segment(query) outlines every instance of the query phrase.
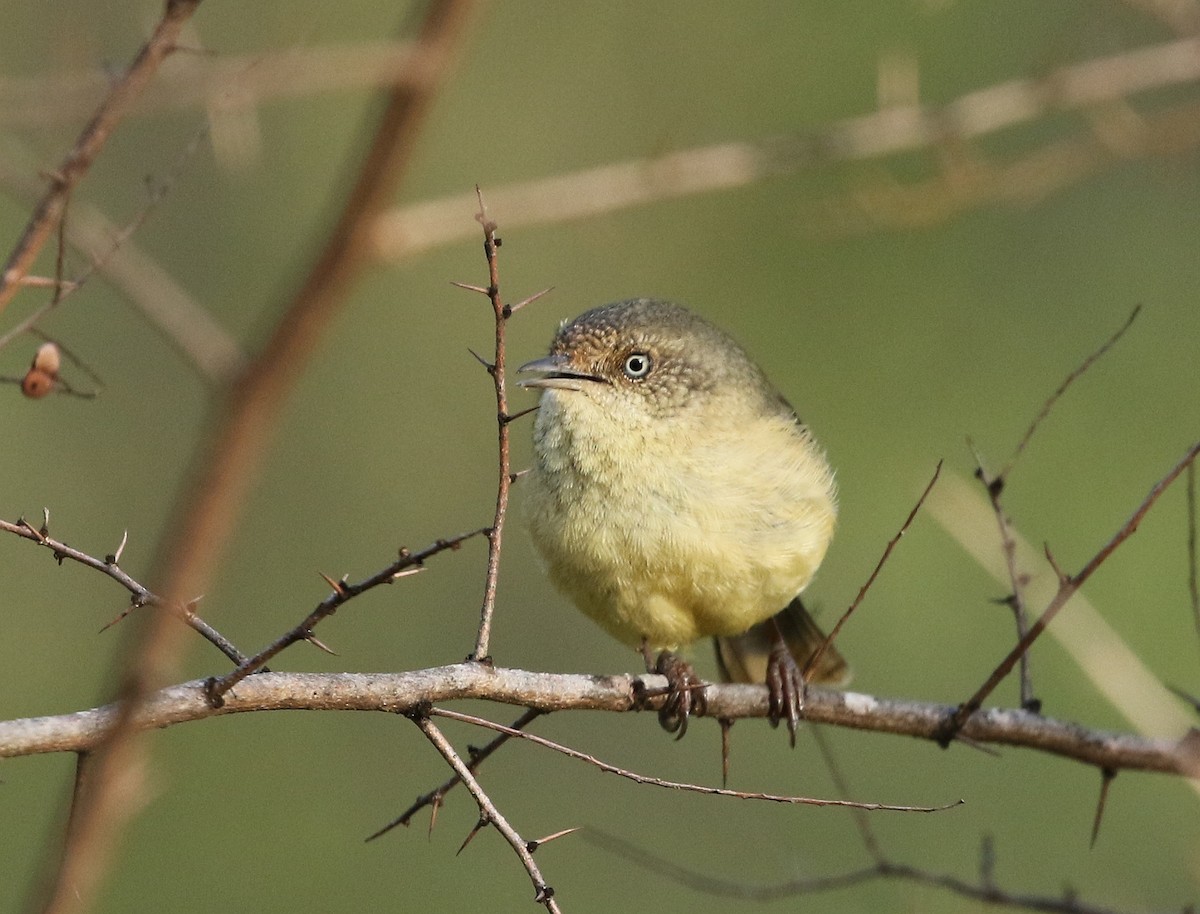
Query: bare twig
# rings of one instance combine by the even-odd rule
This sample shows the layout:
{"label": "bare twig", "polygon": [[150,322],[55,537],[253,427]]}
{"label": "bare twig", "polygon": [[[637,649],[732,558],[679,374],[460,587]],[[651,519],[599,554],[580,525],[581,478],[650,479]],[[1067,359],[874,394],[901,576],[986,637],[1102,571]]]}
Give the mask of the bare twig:
{"label": "bare twig", "polygon": [[[976,468],[975,475],[984,485],[1000,535],[1002,553],[1008,578],[1009,594],[1002,601],[1013,613],[1018,641],[1028,633],[1028,614],[1025,595],[1026,576],[1020,572],[1016,557],[1017,545],[1010,520],[1000,501],[1005,479],[1001,476],[993,477],[986,470],[982,456],[968,439],[968,444],[974,453]],[[1027,651],[1021,656],[1019,666],[1019,691],[1021,708],[1036,712],[1040,707],[1033,693],[1030,655]]]}
{"label": "bare twig", "polygon": [[817,669],[818,664],[828,647],[834,640],[850,617],[857,608],[882,569],[895,547],[910,527],[940,475],[944,461],[939,460],[932,477],[895,535],[889,541],[874,569],[861,587],[853,601],[806,664],[804,671],[804,676],[806,683],[812,672]]}
{"label": "bare twig", "polygon": [[[1141,305],[1137,305],[1124,324],[1098,348],[1088,355],[1063,381],[1045,402],[1030,424],[1005,466],[995,475],[989,474],[979,453],[975,450],[976,476],[986,489],[999,530],[1002,551],[1009,576],[1010,592],[1004,602],[1013,611],[1018,642],[1026,637],[1029,630],[1024,591],[1024,579],[1016,564],[1016,544],[1009,519],[1001,503],[1001,497],[1013,469],[1040,426],[1070,386],[1084,374],[1119,341],[1140,313]],[[1033,694],[1029,652],[1021,654],[1019,677],[1021,706],[1032,711],[1038,711],[1040,704]]]}
{"label": "bare twig", "polygon": [[488,796],[474,776],[473,772],[457,753],[434,723],[425,714],[417,712],[409,716],[440,753],[473,796],[480,810],[480,823],[494,826],[515,851],[530,877],[535,889],[535,902],[544,906],[551,912],[560,911],[553,889],[545,880],[533,858],[533,852],[528,843],[508,822]]}
{"label": "bare twig", "polygon": [[1103,344],[1084,359],[1062,382],[1050,397],[1046,400],[1041,409],[1032,421],[1008,462],[992,481],[984,481],[990,488],[996,486],[1003,487],[1020,457],[1041,424],[1070,386],[1084,374],[1118,342],[1132,325],[1142,310],[1140,303],[1132,311],[1124,324],[1107,339]]}
{"label": "bare twig", "polygon": [[51,550],[54,558],[59,564],[68,559],[100,572],[113,579],[131,594],[130,609],[148,605],[163,608],[199,633],[236,664],[242,663],[247,659],[235,646],[193,611],[194,601],[183,603],[167,601],[144,586],[117,565],[125,545],[127,533],[115,555],[100,559],[48,536],[48,511],[46,522],[36,529],[22,518],[15,523],[0,520],[0,529],[36,543]]}
{"label": "bare twig", "polygon": [[[400,815],[365,839],[369,842],[401,825],[408,827],[413,816],[423,808],[430,807],[432,811],[430,825],[431,831],[436,819],[436,815],[445,795],[462,781],[457,773],[437,788],[417,798],[411,806]],[[470,752],[469,768],[473,772],[493,753],[512,738],[509,733],[501,732],[486,745]],[[515,730],[522,730],[545,712],[535,709],[531,709],[524,712],[510,727]]]}
{"label": "bare twig", "polygon": [[[1042,614],[977,691],[948,718],[939,741],[946,745],[957,734],[968,717],[981,707],[982,703],[1011,671],[1021,656],[1041,634],[1057,613],[1114,551],[1134,533],[1141,521],[1162,494],[1186,469],[1200,453],[1200,441],[1191,446],[1182,459],[1161,479],[1154,485],[1146,497],[1126,522],[1074,576],[1059,571],[1059,584],[1058,591]],[[1047,549],[1047,557],[1053,565],[1053,559]]]}
{"label": "bare twig", "polygon": [[200,0],[168,0],[164,13],[153,33],[118,83],[113,87],[80,135],[71,151],[56,169],[49,189],[35,210],[0,274],[0,312],[6,307],[21,286],[21,280],[29,271],[46,242],[59,225],[71,192],[86,174],[113,131],[128,112],[135,99],[141,94],[153,78],[163,60],[173,52],[180,32],[199,5]]}
{"label": "bare twig", "polygon": [[804,805],[820,807],[844,807],[862,810],[930,813],[944,811],[960,806],[962,801],[931,807],[854,802],[849,800],[816,798],[741,791],[668,780],[640,774],[603,761],[592,755],[537,735],[499,724],[484,718],[434,707],[428,711],[432,715],[468,723],[524,740],[592,765],[605,773],[614,774],[640,784],[687,792],[746,800],[755,800],[794,805]]}
{"label": "bare twig", "polygon": [[318,604],[301,622],[226,675],[208,680],[207,690],[210,701],[219,707],[228,691],[250,675],[260,670],[276,655],[299,641],[314,641],[313,628],[349,600],[382,584],[390,584],[399,578],[420,571],[426,560],[444,551],[458,549],[463,542],[487,531],[480,529],[437,541],[416,554],[402,549],[399,558],[380,571],[358,583],[339,581],[323,576],[332,589],[332,593]]}
{"label": "bare twig", "polygon": [[[495,392],[498,442],[498,476],[496,506],[493,524],[487,532],[489,547],[481,615],[476,645],[471,658],[480,662],[490,663],[490,636],[497,589],[502,540],[509,499],[509,493],[513,480],[510,463],[509,424],[527,411],[512,416],[508,411],[506,384],[506,325],[515,308],[504,304],[499,288],[498,251],[501,241],[496,235],[497,224],[488,217],[482,194],[477,185],[478,212],[475,218],[483,228],[485,253],[489,274],[489,286],[485,289],[455,284],[487,295],[493,307],[495,332],[494,362],[488,363],[476,355],[484,365],[492,378]],[[520,304],[527,304],[532,298]]]}

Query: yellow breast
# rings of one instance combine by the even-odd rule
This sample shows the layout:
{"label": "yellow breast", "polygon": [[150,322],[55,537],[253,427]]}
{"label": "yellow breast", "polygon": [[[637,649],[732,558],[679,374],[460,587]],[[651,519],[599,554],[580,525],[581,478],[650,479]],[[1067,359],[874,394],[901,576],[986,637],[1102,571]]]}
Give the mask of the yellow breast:
{"label": "yellow breast", "polygon": [[545,391],[535,429],[535,466],[525,485],[531,531],[553,582],[585,612],[621,641],[637,646],[644,639],[655,649],[675,648],[707,636],[738,634],[779,611],[808,584],[825,553],[835,524],[834,482],[824,457],[805,429],[782,411],[752,420],[709,410],[701,424],[685,413],[669,421],[644,422],[619,414],[576,391]]}

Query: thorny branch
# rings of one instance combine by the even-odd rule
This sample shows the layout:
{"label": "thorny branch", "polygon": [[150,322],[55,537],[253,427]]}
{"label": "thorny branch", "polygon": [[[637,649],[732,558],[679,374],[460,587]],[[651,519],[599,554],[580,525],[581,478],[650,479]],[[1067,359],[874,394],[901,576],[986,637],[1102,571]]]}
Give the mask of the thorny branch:
{"label": "thorny branch", "polygon": [[[1137,305],[1124,324],[1098,348],[1087,356],[1063,381],[1045,402],[1030,424],[1005,466],[995,476],[987,472],[981,455],[975,452],[976,477],[983,484],[989,498],[999,530],[1002,552],[1009,577],[1010,593],[1004,601],[1014,613],[1018,640],[1025,638],[1029,631],[1025,595],[1025,579],[1016,564],[1016,545],[1011,522],[1001,503],[1001,496],[1018,461],[1040,426],[1071,385],[1085,373],[1116,344],[1132,325],[1142,309]],[[1037,712],[1041,703],[1034,697],[1029,662],[1029,651],[1020,656],[1020,703],[1023,708]]]}
{"label": "thorny branch", "polygon": [[[447,793],[462,782],[461,778],[456,774],[435,789],[417,798],[410,807],[390,822],[367,837],[365,841],[372,841],[400,825],[407,827],[416,813],[427,807],[431,808],[430,831],[435,826],[438,811]],[[473,773],[479,766],[498,749],[513,738],[512,734],[502,731],[485,746],[471,751],[468,766]],[[528,709],[510,726],[511,730],[521,730],[546,712],[536,709]]]}
{"label": "thorny branch", "polygon": [[495,334],[494,361],[484,364],[493,381],[495,391],[498,445],[498,473],[496,507],[493,523],[487,534],[489,546],[480,623],[476,645],[471,658],[480,662],[490,663],[490,634],[497,589],[501,546],[511,484],[509,425],[512,419],[508,412],[505,369],[506,349],[505,342],[507,321],[513,310],[503,303],[499,287],[498,251],[501,241],[496,235],[497,224],[489,219],[481,191],[477,185],[476,190],[479,207],[476,218],[483,230],[485,255],[488,267],[489,286],[481,291],[489,298],[494,312]]}
{"label": "thorny branch", "polygon": [[1120,545],[1135,533],[1141,521],[1163,493],[1193,462],[1200,453],[1200,441],[1190,447],[1182,459],[1160,480],[1155,484],[1142,502],[1122,526],[1076,574],[1070,575],[1058,568],[1047,546],[1046,555],[1059,578],[1058,590],[1042,614],[977,691],[946,720],[939,741],[946,744],[958,734],[968,717],[982,706],[983,702],[1007,675],[1067,602]]}
{"label": "thorny branch", "polygon": [[419,709],[410,714],[410,718],[441,754],[475,799],[480,811],[479,827],[490,825],[496,828],[517,854],[535,886],[535,902],[544,905],[549,912],[560,912],[553,889],[545,880],[533,858],[533,849],[508,822],[482,788],[471,769],[456,752],[445,737],[423,710]]}
{"label": "thorny branch", "polygon": [[339,581],[323,576],[333,591],[313,609],[300,623],[267,646],[254,656],[241,662],[237,668],[224,676],[210,679],[206,684],[207,697],[215,707],[220,707],[228,691],[248,676],[262,669],[276,655],[299,641],[308,641],[323,649],[328,650],[314,635],[313,630],[322,620],[335,613],[339,607],[351,599],[382,584],[390,584],[402,577],[419,572],[429,558],[448,550],[457,550],[463,542],[487,531],[480,529],[438,541],[415,554],[402,548],[399,558],[385,568],[360,582],[351,583],[343,579]]}
{"label": "thorny branch", "polygon": [[195,600],[185,603],[167,601],[137,581],[119,566],[121,548],[112,555],[99,559],[49,536],[49,511],[44,511],[44,523],[37,529],[23,518],[14,523],[0,520],[0,530],[6,531],[50,549],[54,558],[59,564],[68,559],[107,575],[127,590],[131,596],[130,605],[121,615],[123,616],[133,609],[147,605],[162,608],[179,618],[220,650],[225,656],[236,664],[244,663],[246,658],[233,644],[193,611]]}

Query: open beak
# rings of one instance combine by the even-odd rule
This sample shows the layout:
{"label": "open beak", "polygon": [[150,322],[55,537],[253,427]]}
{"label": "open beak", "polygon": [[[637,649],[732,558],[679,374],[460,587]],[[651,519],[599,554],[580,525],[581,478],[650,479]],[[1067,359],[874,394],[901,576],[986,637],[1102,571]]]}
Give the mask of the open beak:
{"label": "open beak", "polygon": [[586,382],[597,382],[603,379],[572,367],[569,356],[559,354],[548,356],[525,363],[517,369],[519,373],[530,372],[539,373],[540,377],[527,378],[519,382],[520,387],[542,389],[583,390]]}

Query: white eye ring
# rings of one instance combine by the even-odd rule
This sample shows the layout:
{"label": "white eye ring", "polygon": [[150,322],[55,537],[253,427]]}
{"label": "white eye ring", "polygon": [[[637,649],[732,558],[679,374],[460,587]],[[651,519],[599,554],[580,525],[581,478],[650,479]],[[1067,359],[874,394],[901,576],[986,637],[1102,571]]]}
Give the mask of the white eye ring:
{"label": "white eye ring", "polygon": [[622,365],[622,372],[631,380],[639,380],[644,378],[650,373],[652,366],[652,360],[648,354],[640,352],[635,352],[627,355]]}

